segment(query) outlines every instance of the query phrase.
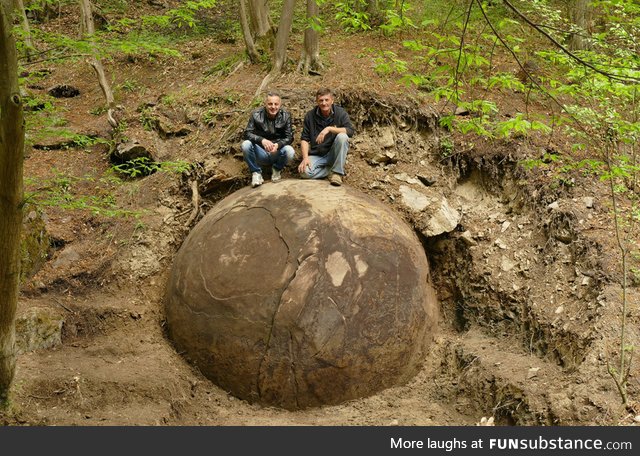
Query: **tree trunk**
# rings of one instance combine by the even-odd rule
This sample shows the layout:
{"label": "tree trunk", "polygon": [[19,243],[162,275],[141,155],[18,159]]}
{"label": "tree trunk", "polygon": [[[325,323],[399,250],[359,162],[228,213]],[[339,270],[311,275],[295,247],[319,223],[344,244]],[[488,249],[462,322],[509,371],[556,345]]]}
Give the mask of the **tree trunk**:
{"label": "tree trunk", "polygon": [[[107,119],[110,125],[114,128],[118,128],[118,123],[114,116],[115,104],[114,98],[110,84],[107,79],[105,73],[104,68],[101,62],[97,57],[98,53],[96,47],[92,46],[93,57],[91,58],[90,63],[94,69],[98,78],[99,84],[104,94],[108,109],[107,114]],[[95,34],[95,26],[92,11],[92,6],[90,0],[79,0],[81,9],[81,28],[85,36],[89,38]]]}
{"label": "tree trunk", "polygon": [[274,45],[275,28],[270,19],[270,12],[268,4],[268,0],[249,0],[249,23],[255,45],[258,51],[262,50],[266,54],[270,53]]}
{"label": "tree trunk", "polygon": [[570,6],[570,16],[573,23],[579,30],[576,32],[571,34],[569,42],[569,48],[572,50],[585,50],[589,48],[586,36],[588,34],[589,10],[589,6],[590,0],[574,0]]}
{"label": "tree trunk", "polygon": [[20,237],[22,226],[23,182],[22,168],[24,153],[24,132],[23,107],[18,84],[17,59],[15,41],[11,33],[12,28],[11,13],[12,0],[0,0],[0,405],[6,404],[10,387],[14,377],[16,358],[15,333],[15,318],[18,298],[20,259]]}
{"label": "tree trunk", "polygon": [[31,52],[36,50],[33,44],[31,32],[29,23],[24,6],[23,0],[15,0],[15,4],[17,8],[21,18],[22,26],[24,33],[24,41],[26,49],[26,57],[28,61],[31,61]]}
{"label": "tree trunk", "polygon": [[240,11],[239,13],[240,17],[240,21],[246,48],[249,58],[252,63],[258,63],[260,56],[255,45],[251,32],[249,21],[247,15],[246,4],[246,0],[239,0]]}
{"label": "tree trunk", "polygon": [[255,95],[257,96],[274,80],[281,74],[286,58],[286,53],[289,36],[293,19],[295,4],[295,0],[284,0],[282,8],[282,12],[278,28],[278,32],[276,36],[275,48],[272,68],[270,72],[263,80]]}
{"label": "tree trunk", "polygon": [[301,59],[297,70],[306,73],[310,73],[317,74],[324,69],[320,59],[319,44],[319,35],[317,30],[313,27],[311,22],[317,19],[319,11],[317,0],[307,0],[306,7],[307,5],[306,14],[309,23],[304,33],[304,44]]}
{"label": "tree trunk", "polygon": [[250,23],[254,38],[257,40],[262,38],[272,33],[272,25],[269,14],[268,0],[249,0],[250,11]]}

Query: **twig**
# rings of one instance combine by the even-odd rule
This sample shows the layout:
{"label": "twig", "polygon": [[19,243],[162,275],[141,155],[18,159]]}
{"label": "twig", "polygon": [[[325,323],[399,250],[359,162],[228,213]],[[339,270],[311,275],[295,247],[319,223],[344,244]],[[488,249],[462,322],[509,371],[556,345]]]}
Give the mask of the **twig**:
{"label": "twig", "polygon": [[[58,396],[40,396],[31,394],[27,395],[32,398],[43,400],[48,400],[56,398]],[[58,394],[62,394],[60,393],[54,392],[54,393]],[[65,390],[61,392],[66,392],[66,390]]]}
{"label": "twig", "polygon": [[69,59],[80,57],[83,58],[88,57],[91,55],[89,54],[72,54],[70,55],[55,57],[46,58],[38,60],[26,62],[27,63],[23,63],[23,65],[28,66],[48,61],[53,61]]}
{"label": "twig", "polygon": [[244,66],[244,62],[242,61],[241,61],[237,63],[233,70],[232,70],[227,74],[227,78],[228,77],[232,75],[242,68]]}
{"label": "twig", "polygon": [[70,313],[74,313],[75,312],[63,304],[55,298],[53,298],[53,301],[64,309]]}
{"label": "twig", "polygon": [[473,0],[468,3],[469,4],[461,36],[454,76],[455,80],[456,105],[459,105],[460,99],[459,89],[460,81],[460,74],[461,72],[460,67],[461,63],[462,55],[464,51],[466,31],[468,26],[473,5]]}

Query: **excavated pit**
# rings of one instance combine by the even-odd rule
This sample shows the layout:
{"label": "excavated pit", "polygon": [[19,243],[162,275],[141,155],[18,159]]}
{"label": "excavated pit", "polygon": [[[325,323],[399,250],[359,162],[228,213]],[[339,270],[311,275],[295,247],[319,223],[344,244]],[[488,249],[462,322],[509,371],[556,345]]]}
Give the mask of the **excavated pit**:
{"label": "excavated pit", "polygon": [[[549,187],[543,182],[529,182],[518,161],[531,155],[526,145],[490,144],[491,152],[472,149],[464,153],[444,147],[452,141],[450,134],[437,128],[437,113],[428,107],[360,92],[342,92],[338,100],[350,113],[358,134],[352,141],[346,183],[371,195],[401,214],[423,241],[438,294],[441,315],[439,330],[444,348],[433,348],[428,357],[442,368],[435,382],[451,382],[443,391],[464,414],[493,415],[499,424],[570,424],[598,414],[598,405],[587,406],[585,411],[575,402],[588,402],[586,390],[566,385],[584,382],[582,375],[593,376],[595,343],[601,341],[597,323],[602,314],[605,280],[600,271],[599,245],[581,234],[581,225],[591,214],[561,191]],[[303,93],[284,92],[285,106],[298,118],[313,105]],[[215,173],[203,168],[202,180],[210,185]],[[604,387],[605,394],[612,393],[612,388]]]}
{"label": "excavated pit", "polygon": [[464,215],[457,231],[425,240],[443,315],[442,329],[452,333],[452,340],[442,354],[443,375],[451,381],[450,394],[459,396],[463,405],[481,415],[490,414],[501,424],[533,425],[566,424],[578,419],[575,402],[588,401],[586,395],[577,400],[572,383],[583,383],[580,372],[593,367],[582,365],[594,348],[594,341],[601,339],[596,323],[602,314],[603,281],[594,275],[599,263],[597,245],[582,236],[577,228],[583,214],[565,202],[564,207],[542,203],[547,196],[543,190],[537,194],[523,183],[516,162],[506,166],[504,158],[499,161],[477,163],[469,159],[457,166],[458,176],[450,197],[457,200]]}

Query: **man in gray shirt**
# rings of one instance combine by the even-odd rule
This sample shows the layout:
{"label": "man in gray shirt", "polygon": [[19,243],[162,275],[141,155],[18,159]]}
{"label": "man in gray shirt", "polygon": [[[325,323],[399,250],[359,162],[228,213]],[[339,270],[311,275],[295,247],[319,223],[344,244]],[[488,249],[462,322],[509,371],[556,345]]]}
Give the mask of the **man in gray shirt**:
{"label": "man in gray shirt", "polygon": [[345,173],[344,169],[349,145],[349,138],[353,136],[354,130],[347,112],[341,107],[334,104],[334,94],[330,89],[324,88],[316,91],[316,107],[305,114],[301,139],[301,146],[302,160],[298,168],[303,178],[319,179],[328,176],[331,185],[340,186]]}

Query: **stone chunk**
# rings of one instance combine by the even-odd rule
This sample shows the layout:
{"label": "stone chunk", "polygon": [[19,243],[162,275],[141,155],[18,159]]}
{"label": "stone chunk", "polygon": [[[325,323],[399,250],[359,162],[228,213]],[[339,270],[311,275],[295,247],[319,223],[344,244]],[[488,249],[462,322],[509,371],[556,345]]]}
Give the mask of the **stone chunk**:
{"label": "stone chunk", "polygon": [[371,165],[377,165],[393,163],[397,162],[397,155],[394,151],[388,150],[381,150],[374,148],[375,149],[370,149],[364,152],[363,156],[367,162]]}
{"label": "stone chunk", "polygon": [[442,196],[440,199],[430,204],[429,209],[422,218],[422,226],[421,231],[426,237],[431,237],[450,232],[456,228],[460,222],[461,218],[460,212],[451,207],[447,199]]}
{"label": "stone chunk", "polygon": [[112,153],[111,158],[112,162],[119,164],[129,162],[136,159],[145,158],[150,161],[154,161],[152,155],[146,147],[136,141],[131,141],[118,144]]}
{"label": "stone chunk", "polygon": [[385,127],[380,129],[379,146],[384,149],[389,149],[395,147],[395,140],[393,130],[391,127]]}
{"label": "stone chunk", "polygon": [[412,211],[416,212],[420,212],[426,209],[430,201],[428,197],[422,193],[408,186],[404,185],[400,185],[399,189],[401,194],[401,203],[405,206]]}

